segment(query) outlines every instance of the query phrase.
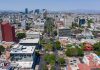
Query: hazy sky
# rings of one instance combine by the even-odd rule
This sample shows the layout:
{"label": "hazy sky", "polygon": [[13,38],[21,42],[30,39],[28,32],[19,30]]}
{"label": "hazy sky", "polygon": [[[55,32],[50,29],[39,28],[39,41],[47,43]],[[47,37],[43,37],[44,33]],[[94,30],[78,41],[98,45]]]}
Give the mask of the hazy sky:
{"label": "hazy sky", "polygon": [[45,8],[51,10],[56,10],[54,11],[59,10],[63,10],[61,11],[68,10],[73,10],[80,9],[84,9],[88,10],[86,9],[91,10],[100,10],[100,0],[0,0],[0,10],[24,10],[25,8],[34,9],[44,9]]}

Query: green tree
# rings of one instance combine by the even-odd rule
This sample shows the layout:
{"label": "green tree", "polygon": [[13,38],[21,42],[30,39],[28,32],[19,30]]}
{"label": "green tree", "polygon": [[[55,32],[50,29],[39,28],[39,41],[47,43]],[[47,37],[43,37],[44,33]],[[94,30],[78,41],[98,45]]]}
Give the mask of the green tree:
{"label": "green tree", "polygon": [[72,28],[78,27],[80,26],[76,23],[72,22]]}
{"label": "green tree", "polygon": [[52,44],[48,43],[50,44],[44,44],[44,47],[46,51],[52,51],[53,49],[53,48]]}
{"label": "green tree", "polygon": [[0,55],[1,55],[3,51],[4,53],[5,49],[1,44],[0,46]]}
{"label": "green tree", "polygon": [[77,48],[78,56],[84,56],[84,52],[83,49]]}
{"label": "green tree", "polygon": [[72,56],[72,52],[70,48],[69,47],[65,53],[67,57],[68,56],[71,57]]}
{"label": "green tree", "polygon": [[95,51],[94,53],[98,55],[99,57],[100,55],[100,51]]}
{"label": "green tree", "polygon": [[56,59],[54,54],[46,54],[44,58],[44,60],[50,64],[54,65],[55,63],[55,61]]}
{"label": "green tree", "polygon": [[95,51],[100,51],[100,42],[98,42],[94,44],[93,47]]}
{"label": "green tree", "polygon": [[48,70],[48,67],[45,65],[43,65],[41,69],[42,70]]}
{"label": "green tree", "polygon": [[54,36],[57,36],[57,31],[55,31],[57,30],[53,31]]}
{"label": "green tree", "polygon": [[26,34],[24,33],[17,33],[17,38],[20,39],[27,37],[26,36]]}
{"label": "green tree", "polygon": [[74,46],[71,44],[67,44],[66,47],[69,47],[67,48]]}
{"label": "green tree", "polygon": [[91,27],[91,23],[94,23],[92,19],[88,19],[87,21],[89,29]]}
{"label": "green tree", "polygon": [[55,27],[54,23],[54,19],[52,18],[46,18],[45,27],[45,32],[49,33],[50,35],[53,31],[54,26]]}
{"label": "green tree", "polygon": [[35,53],[36,56],[40,56],[39,50],[36,50]]}
{"label": "green tree", "polygon": [[55,66],[53,65],[52,65],[50,70],[55,70]]}
{"label": "green tree", "polygon": [[55,44],[56,49],[59,50],[61,49],[61,45],[59,41],[56,41]]}
{"label": "green tree", "polygon": [[45,40],[44,39],[40,39],[39,43],[40,45],[44,45],[45,44]]}
{"label": "green tree", "polygon": [[75,56],[83,56],[84,54],[83,50],[79,48],[68,48],[66,52],[65,51],[66,56],[70,56],[68,57]]}
{"label": "green tree", "polygon": [[65,63],[65,59],[63,58],[58,58],[58,62],[60,65],[64,65]]}

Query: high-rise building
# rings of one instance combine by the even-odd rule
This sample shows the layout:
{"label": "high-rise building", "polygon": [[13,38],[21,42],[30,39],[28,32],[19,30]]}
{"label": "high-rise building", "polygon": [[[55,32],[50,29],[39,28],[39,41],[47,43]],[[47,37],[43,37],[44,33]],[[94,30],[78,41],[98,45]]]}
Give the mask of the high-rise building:
{"label": "high-rise building", "polygon": [[28,14],[28,8],[25,8],[25,14]]}
{"label": "high-rise building", "polygon": [[2,36],[2,40],[7,42],[11,42],[15,41],[15,27],[11,25],[7,22],[2,22],[1,26]]}
{"label": "high-rise building", "polygon": [[37,14],[41,13],[40,12],[40,10],[39,9],[35,9],[34,13]]}
{"label": "high-rise building", "polygon": [[0,42],[2,41],[2,37],[1,26],[1,22],[0,24]]}
{"label": "high-rise building", "polygon": [[80,26],[85,24],[86,23],[85,19],[79,19],[79,24]]}

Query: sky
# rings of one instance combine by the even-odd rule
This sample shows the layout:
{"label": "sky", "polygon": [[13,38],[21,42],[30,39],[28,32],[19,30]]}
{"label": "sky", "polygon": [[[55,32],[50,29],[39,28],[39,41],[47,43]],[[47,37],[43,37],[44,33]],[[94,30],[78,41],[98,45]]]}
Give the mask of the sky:
{"label": "sky", "polygon": [[90,10],[100,10],[100,0],[0,0],[0,10],[19,10],[17,11],[21,10],[25,10],[23,9],[28,8],[29,10],[38,9],[45,9],[57,11],[73,10],[81,9]]}

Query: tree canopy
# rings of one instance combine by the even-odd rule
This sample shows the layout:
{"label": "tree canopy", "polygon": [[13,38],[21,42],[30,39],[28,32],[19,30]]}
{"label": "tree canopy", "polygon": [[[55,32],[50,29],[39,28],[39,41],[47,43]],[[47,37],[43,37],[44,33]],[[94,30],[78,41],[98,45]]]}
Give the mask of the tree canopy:
{"label": "tree canopy", "polygon": [[55,64],[55,62],[56,58],[54,54],[46,54],[44,58],[46,62],[48,62],[50,64]]}
{"label": "tree canopy", "polygon": [[1,44],[0,47],[0,56],[1,54],[1,53],[5,51],[5,49]]}
{"label": "tree canopy", "polygon": [[65,59],[63,58],[58,58],[58,62],[60,65],[64,65],[65,63]]}
{"label": "tree canopy", "polygon": [[53,32],[54,24],[54,19],[52,18],[46,18],[45,27],[45,32],[51,34]]}
{"label": "tree canopy", "polygon": [[89,29],[91,27],[91,23],[94,23],[92,19],[88,19],[87,21]]}
{"label": "tree canopy", "polygon": [[65,51],[66,56],[72,57],[73,56],[83,56],[84,54],[83,49],[77,48],[68,48],[66,52]]}
{"label": "tree canopy", "polygon": [[53,49],[53,48],[52,44],[48,43],[50,44],[44,44],[44,47],[46,51],[52,51]]}
{"label": "tree canopy", "polygon": [[55,47],[58,51],[59,50],[61,49],[61,45],[59,41],[56,41],[55,43]]}
{"label": "tree canopy", "polygon": [[94,44],[93,47],[95,51],[100,51],[100,42],[98,42]]}
{"label": "tree canopy", "polygon": [[17,38],[20,39],[27,37],[26,36],[26,34],[24,33],[17,33]]}

